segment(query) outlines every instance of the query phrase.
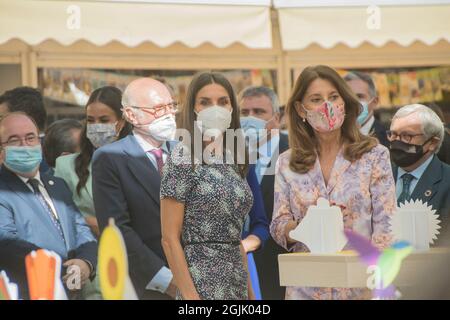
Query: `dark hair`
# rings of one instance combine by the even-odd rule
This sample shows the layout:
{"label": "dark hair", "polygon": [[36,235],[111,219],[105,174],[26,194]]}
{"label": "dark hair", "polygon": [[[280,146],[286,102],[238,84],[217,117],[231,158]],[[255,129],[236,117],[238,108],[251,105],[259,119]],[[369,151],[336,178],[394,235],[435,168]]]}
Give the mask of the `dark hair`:
{"label": "dark hair", "polygon": [[[196,115],[194,111],[194,108],[198,92],[204,87],[210,84],[217,84],[223,87],[227,91],[232,107],[232,118],[230,126],[230,129],[240,129],[240,117],[236,97],[232,85],[222,74],[214,72],[203,72],[195,75],[189,85],[185,102],[177,120],[178,120],[178,128],[185,129],[190,133],[191,137],[195,137],[194,132],[195,128],[194,121],[196,121]],[[238,165],[240,175],[245,178],[248,168],[248,157],[245,153],[245,164],[238,164],[238,152],[237,148],[238,146],[236,135],[234,138],[234,163]],[[190,150],[194,150],[194,138],[191,142]],[[227,148],[226,139],[225,135],[223,141],[224,148]],[[192,156],[192,162],[194,165],[194,159],[193,152],[191,152]]]}
{"label": "dark hair", "polygon": [[47,128],[43,144],[43,151],[46,162],[48,163],[50,167],[54,168],[56,164],[56,159],[60,156],[65,152],[71,153],[75,153],[79,147],[78,142],[74,140],[73,134],[75,130],[82,130],[83,126],[80,122],[74,119],[63,119],[54,122]]}
{"label": "dark hair", "polygon": [[296,110],[295,104],[302,101],[311,83],[317,79],[323,79],[327,80],[335,87],[345,103],[345,117],[341,128],[344,144],[344,158],[351,162],[361,158],[362,155],[374,148],[378,143],[375,138],[366,136],[361,133],[356,123],[356,119],[360,112],[361,105],[351,89],[335,70],[327,66],[322,65],[306,67],[300,75],[296,82],[292,93],[287,104],[286,111],[287,118],[289,125],[289,144],[292,150],[290,158],[290,169],[295,172],[300,173],[305,173],[312,169],[316,160],[317,154],[318,142],[313,129],[307,121],[304,122]]}
{"label": "dark hair", "polygon": [[[82,188],[86,185],[89,175],[89,167],[92,157],[95,148],[87,137],[87,123],[85,123],[82,130],[80,142],[80,153],[75,160],[75,170],[79,180],[76,189],[78,194],[80,194]],[[92,92],[86,105],[86,107],[95,102],[103,103],[114,111],[118,120],[123,118],[122,106],[121,102],[122,94],[118,88],[110,86],[106,86],[97,89]],[[132,125],[125,121],[124,122],[124,127],[119,131],[118,140],[129,134],[132,130]]]}
{"label": "dark hair", "polygon": [[47,115],[44,104],[42,95],[38,90],[30,87],[18,87],[11,90],[6,91],[0,98],[0,104],[4,103],[7,105],[9,112],[21,111],[25,113],[30,116],[34,120],[37,125],[38,129],[42,132],[45,130]]}

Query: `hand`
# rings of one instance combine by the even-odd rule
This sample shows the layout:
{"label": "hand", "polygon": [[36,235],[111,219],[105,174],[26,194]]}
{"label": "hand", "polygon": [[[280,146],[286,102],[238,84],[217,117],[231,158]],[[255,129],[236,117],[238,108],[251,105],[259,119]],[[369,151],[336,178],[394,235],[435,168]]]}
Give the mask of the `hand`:
{"label": "hand", "polygon": [[186,295],[181,295],[183,296],[183,300],[201,300],[201,299],[197,292],[192,292],[194,293],[190,293]]}
{"label": "hand", "polygon": [[100,232],[98,224],[96,217],[92,216],[88,216],[86,217],[85,218],[86,222],[90,228],[92,232],[97,238],[100,236]]}
{"label": "hand", "polygon": [[245,253],[252,252],[258,249],[261,245],[261,241],[257,236],[253,235],[248,235],[243,241],[242,239],[242,243]]}
{"label": "hand", "polygon": [[[81,287],[85,286],[90,276],[91,272],[91,268],[88,263],[83,260],[79,259],[72,259],[67,261],[62,265],[66,267],[74,266],[78,266],[80,273],[79,273],[81,280],[80,278]],[[71,276],[73,276],[73,274],[68,274],[66,273],[63,278],[63,282],[65,282],[65,283],[69,280],[71,280]],[[70,289],[69,285],[66,286]],[[72,289],[75,290],[77,289]]]}
{"label": "hand", "polygon": [[166,294],[173,298],[176,298],[177,288],[173,280],[172,280],[169,285],[165,292],[165,294]]}
{"label": "hand", "polygon": [[285,235],[288,243],[290,243],[290,244],[298,242],[298,241],[291,238],[290,237],[289,235],[290,231],[294,230],[298,225],[298,222],[294,220],[290,220],[286,225],[285,228]]}

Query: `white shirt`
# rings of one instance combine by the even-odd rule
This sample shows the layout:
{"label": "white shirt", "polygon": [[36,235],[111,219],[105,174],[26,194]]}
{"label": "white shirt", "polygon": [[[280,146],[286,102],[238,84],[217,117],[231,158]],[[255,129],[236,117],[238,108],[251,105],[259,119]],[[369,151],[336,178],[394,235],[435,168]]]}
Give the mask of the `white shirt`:
{"label": "white shirt", "polygon": [[365,135],[369,135],[371,129],[373,124],[374,124],[375,120],[374,116],[372,114],[371,116],[364,125],[360,128],[360,132],[364,134]]}
{"label": "white shirt", "polygon": [[150,151],[161,148],[163,151],[162,159],[163,157],[163,163],[165,163],[167,159],[169,153],[166,146],[166,143],[164,143],[159,147],[157,147],[148,142],[142,135],[138,133],[133,131],[133,133],[138,143],[147,155],[150,160],[155,167],[156,168],[158,168],[156,159],[155,157]]}
{"label": "white shirt", "polygon": [[[40,175],[39,170],[36,175],[33,178],[39,181],[39,185],[38,187],[46,202],[48,203],[52,210],[56,218],[59,218],[55,207],[52,200],[45,187],[41,179],[40,180]],[[30,190],[34,193],[33,187],[27,182],[32,178],[26,178],[16,174],[25,184]]]}
{"label": "white shirt", "polygon": [[[146,287],[147,290],[155,290],[165,294],[169,285],[173,278],[171,270],[164,266],[163,266],[151,280]],[[156,159],[154,155],[149,151],[154,150],[159,148],[154,146],[145,139],[142,135],[138,133],[133,131],[133,133],[138,143],[144,151],[156,169],[158,168]],[[160,147],[163,151],[163,163],[165,163],[167,159],[168,155],[168,151],[165,142]]]}
{"label": "white shirt", "polygon": [[280,137],[278,133],[263,145],[259,146],[258,150],[259,156],[255,167],[255,171],[257,176],[258,181],[260,184],[265,174],[275,174],[273,173],[267,172],[269,165],[274,168],[275,164],[270,162],[277,151],[279,155],[279,147]]}

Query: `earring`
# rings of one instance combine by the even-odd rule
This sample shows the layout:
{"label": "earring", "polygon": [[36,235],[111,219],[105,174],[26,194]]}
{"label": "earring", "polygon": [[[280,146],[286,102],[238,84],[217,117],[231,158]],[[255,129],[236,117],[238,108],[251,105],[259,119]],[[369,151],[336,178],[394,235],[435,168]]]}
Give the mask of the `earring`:
{"label": "earring", "polygon": [[306,122],[306,119],[304,118],[301,119],[303,120],[301,121]]}

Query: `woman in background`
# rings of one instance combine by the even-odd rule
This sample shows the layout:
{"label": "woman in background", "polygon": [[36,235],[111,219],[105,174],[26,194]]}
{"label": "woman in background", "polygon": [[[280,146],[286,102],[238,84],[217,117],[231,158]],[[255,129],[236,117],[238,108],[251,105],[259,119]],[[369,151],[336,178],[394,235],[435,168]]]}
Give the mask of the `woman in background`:
{"label": "woman in background", "polygon": [[92,192],[92,183],[91,160],[95,149],[112,142],[128,134],[131,129],[122,117],[121,91],[114,87],[110,86],[106,86],[97,89],[92,92],[86,105],[86,121],[81,134],[81,152],[58,157],[56,161],[55,171],[55,175],[65,180],[73,194],[73,200],[83,215],[94,234],[98,237],[99,233],[97,221],[95,214]]}

